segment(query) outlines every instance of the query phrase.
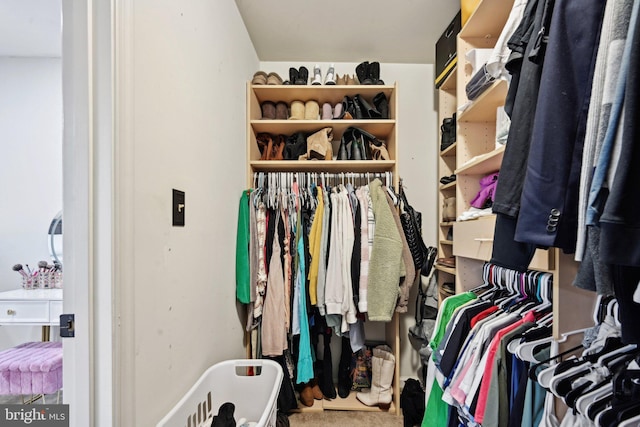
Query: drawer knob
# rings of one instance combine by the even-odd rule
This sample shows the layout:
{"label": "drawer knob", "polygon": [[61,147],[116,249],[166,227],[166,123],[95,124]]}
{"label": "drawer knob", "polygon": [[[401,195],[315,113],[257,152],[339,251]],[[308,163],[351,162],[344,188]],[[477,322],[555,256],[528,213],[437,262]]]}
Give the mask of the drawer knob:
{"label": "drawer knob", "polygon": [[8,315],[12,316],[16,314],[16,311],[12,309],[8,309],[7,311],[7,315]]}

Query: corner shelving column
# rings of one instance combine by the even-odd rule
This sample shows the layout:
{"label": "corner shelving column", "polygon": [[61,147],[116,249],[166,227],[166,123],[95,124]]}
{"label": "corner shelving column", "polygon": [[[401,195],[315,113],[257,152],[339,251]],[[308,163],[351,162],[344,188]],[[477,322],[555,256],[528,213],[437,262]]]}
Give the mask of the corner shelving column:
{"label": "corner shelving column", "polygon": [[[456,98],[458,107],[466,106],[457,116],[457,147],[455,151],[457,183],[455,187],[457,216],[468,209],[471,201],[478,191],[480,178],[501,168],[505,146],[496,146],[496,108],[504,105],[508,88],[507,81],[498,80],[480,96],[469,104],[464,88],[472,76],[471,66],[466,60],[466,54],[473,48],[493,48],[513,6],[513,0],[482,0],[459,34],[457,42],[458,61]],[[555,247],[548,250],[537,250],[529,269],[552,272],[554,282],[553,307],[554,318],[553,333],[557,339],[564,332],[592,326],[592,316],[595,294],[577,288],[572,285],[578,266],[571,255],[564,254]],[[453,223],[453,254],[456,258],[456,292],[461,292],[477,286],[482,281],[482,267],[485,261],[489,261],[492,255],[495,214],[470,221],[458,221]]]}
{"label": "corner shelving column", "polygon": [[[438,257],[451,257],[453,254],[453,241],[449,235],[453,228],[453,221],[447,222],[443,221],[443,203],[445,198],[456,196],[457,180],[447,184],[439,184],[438,213]],[[451,117],[456,112],[457,106],[456,98],[457,78],[457,66],[438,89],[438,116],[439,130],[444,118]],[[445,149],[439,152],[438,173],[438,178],[454,174],[456,167],[457,141]],[[448,267],[436,264],[435,267],[439,272],[438,277],[438,288],[442,290],[442,284],[446,282],[455,282],[455,268]],[[439,147],[441,139],[439,137],[437,143]],[[441,137],[441,131],[437,134]]]}

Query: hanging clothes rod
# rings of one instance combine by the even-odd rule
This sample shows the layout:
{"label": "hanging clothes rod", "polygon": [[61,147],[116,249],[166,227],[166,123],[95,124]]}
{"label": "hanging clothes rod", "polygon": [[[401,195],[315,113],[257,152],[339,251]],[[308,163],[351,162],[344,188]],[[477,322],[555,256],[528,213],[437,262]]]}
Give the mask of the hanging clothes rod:
{"label": "hanging clothes rod", "polygon": [[384,185],[392,187],[394,182],[392,172],[362,172],[364,173],[352,172],[330,173],[324,172],[254,172],[253,177],[253,188],[264,188],[269,186],[292,185],[294,181],[300,185],[314,184],[326,186],[350,183],[353,185],[366,185],[376,178],[380,179]]}

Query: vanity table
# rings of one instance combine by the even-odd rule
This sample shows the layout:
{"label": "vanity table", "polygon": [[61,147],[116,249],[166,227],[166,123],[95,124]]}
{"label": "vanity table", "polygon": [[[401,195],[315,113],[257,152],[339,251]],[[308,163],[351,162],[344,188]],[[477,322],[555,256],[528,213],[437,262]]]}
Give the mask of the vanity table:
{"label": "vanity table", "polygon": [[0,292],[0,326],[21,325],[42,326],[42,341],[49,341],[50,337],[50,326],[59,326],[59,317],[62,313],[63,303],[63,289],[53,288],[49,289],[19,289],[8,291]]}

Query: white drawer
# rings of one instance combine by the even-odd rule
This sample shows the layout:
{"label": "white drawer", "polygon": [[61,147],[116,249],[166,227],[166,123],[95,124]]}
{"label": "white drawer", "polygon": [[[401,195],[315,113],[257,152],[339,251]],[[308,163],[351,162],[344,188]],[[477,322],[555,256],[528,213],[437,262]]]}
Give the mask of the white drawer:
{"label": "white drawer", "polygon": [[50,323],[55,325],[59,325],[60,317],[60,316],[63,312],[63,302],[61,301],[51,301],[50,304]]}
{"label": "white drawer", "polygon": [[11,323],[49,323],[50,316],[49,315],[49,301],[0,301],[0,322]]}

